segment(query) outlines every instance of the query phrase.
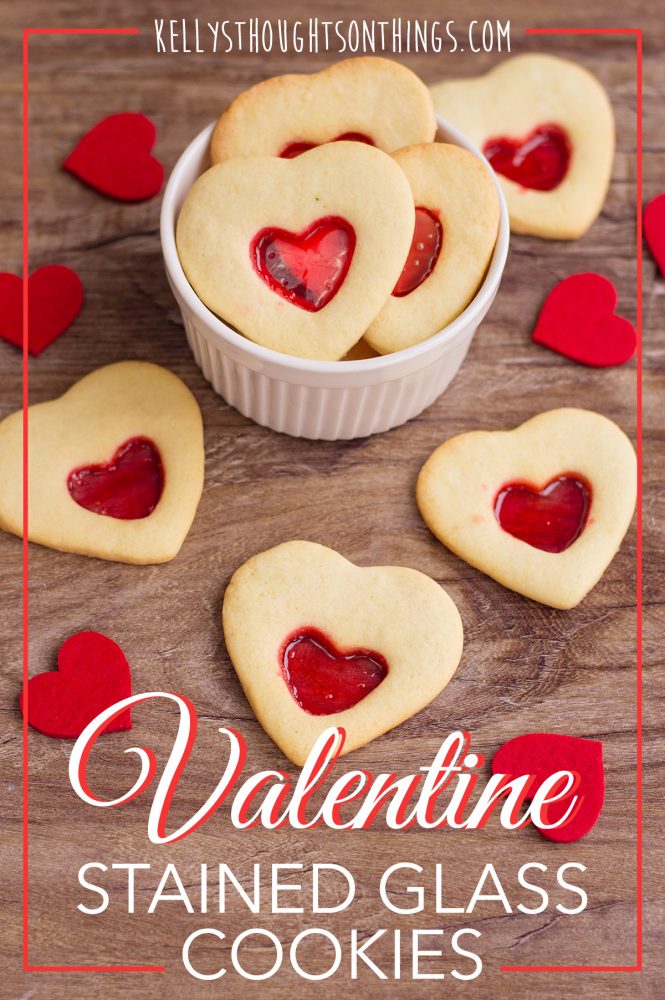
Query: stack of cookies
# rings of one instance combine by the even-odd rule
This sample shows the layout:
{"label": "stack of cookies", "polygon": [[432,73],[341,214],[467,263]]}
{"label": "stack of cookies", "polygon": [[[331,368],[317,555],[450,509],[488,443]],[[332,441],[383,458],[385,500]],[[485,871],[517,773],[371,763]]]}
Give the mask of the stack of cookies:
{"label": "stack of cookies", "polygon": [[364,57],[345,61],[312,76],[289,75],[268,80],[242,93],[221,116],[211,138],[211,165],[191,187],[177,223],[177,248],[185,274],[201,301],[222,319],[259,345],[293,356],[326,361],[394,352],[410,347],[440,331],[467,307],[483,281],[497,238],[500,202],[492,175],[483,162],[464,148],[435,141],[436,123],[430,91],[408,68],[384,58]]}

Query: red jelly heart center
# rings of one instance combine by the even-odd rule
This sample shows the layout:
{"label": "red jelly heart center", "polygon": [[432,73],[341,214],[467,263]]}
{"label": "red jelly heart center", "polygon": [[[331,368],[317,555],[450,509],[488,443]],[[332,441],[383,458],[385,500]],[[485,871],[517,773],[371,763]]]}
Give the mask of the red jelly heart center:
{"label": "red jelly heart center", "polygon": [[119,447],[110,462],[77,468],[69,474],[67,484],[70,495],[79,505],[92,512],[124,520],[140,519],[146,517],[153,511],[160,499],[164,485],[164,471],[158,449],[148,438],[139,437],[128,440]]}
{"label": "red jelly heart center", "polygon": [[[311,149],[315,148],[320,144],[304,141],[295,141],[287,145],[279,155],[282,158],[294,158]],[[374,141],[368,136],[362,133],[356,132],[346,132],[329,141],[355,141],[364,143],[373,146],[375,145]]]}
{"label": "red jelly heart center", "polygon": [[564,551],[580,536],[586,526],[591,502],[591,488],[584,479],[576,474],[564,474],[552,480],[540,490],[526,483],[516,482],[503,486],[494,500],[494,513],[501,527],[508,533],[534,547],[548,552],[557,553]]}
{"label": "red jelly heart center", "polygon": [[534,129],[527,137],[517,140],[504,137],[490,138],[484,145],[483,152],[496,172],[505,176],[526,188],[542,191],[550,191],[557,187],[563,180],[569,168],[572,150],[568,134],[557,124],[543,124]]}
{"label": "red jelly heart center", "polygon": [[418,207],[415,210],[415,227],[411,245],[405,265],[392,293],[396,297],[403,297],[409,294],[423,283],[433,270],[441,250],[443,239],[443,226],[435,213],[426,208]]}
{"label": "red jelly heart center", "polygon": [[341,217],[327,217],[315,221],[303,232],[296,234],[277,228],[264,228],[253,239],[250,252],[257,273],[271,289],[292,303],[310,312],[317,312],[331,301],[341,286],[348,272],[355,248],[356,238],[354,228]]}
{"label": "red jelly heart center", "polygon": [[356,650],[341,653],[324,634],[313,628],[304,628],[292,634],[285,642],[282,653],[282,673],[291,693],[302,709],[312,715],[328,715],[350,709],[378,687],[388,674],[388,664],[381,654],[368,650]]}

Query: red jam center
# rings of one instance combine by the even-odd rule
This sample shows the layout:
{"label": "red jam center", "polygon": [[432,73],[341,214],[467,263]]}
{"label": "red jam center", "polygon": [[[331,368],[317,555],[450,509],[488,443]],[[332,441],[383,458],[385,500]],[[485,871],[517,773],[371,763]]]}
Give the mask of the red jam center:
{"label": "red jam center", "polygon": [[[320,144],[303,141],[297,141],[289,144],[279,154],[281,158],[294,158],[318,146]],[[356,132],[346,132],[329,141],[355,141],[364,143],[373,146],[375,145],[374,141],[368,136],[362,133]]]}
{"label": "red jam center", "polygon": [[524,138],[516,140],[511,138],[499,137],[488,139],[483,148],[483,152],[496,172],[505,176],[525,188],[542,191],[551,191],[560,184],[568,171],[572,152],[569,138],[566,132],[558,124],[543,124],[536,128]]}
{"label": "red jam center", "polygon": [[275,292],[306,311],[317,312],[331,301],[341,286],[348,272],[355,248],[356,238],[354,228],[341,217],[327,217],[315,221],[305,230],[298,234],[275,228],[262,229],[253,239],[250,250],[255,269],[264,282]]}
{"label": "red jam center", "polygon": [[441,250],[443,239],[443,227],[435,213],[424,207],[415,207],[415,227],[411,245],[405,265],[392,293],[396,297],[403,297],[409,294],[422,284],[433,270]]}
{"label": "red jam center", "polygon": [[164,485],[164,472],[159,452],[153,442],[146,438],[138,437],[127,441],[120,446],[108,463],[81,467],[72,471],[68,476],[67,485],[70,494],[77,504],[92,512],[124,520],[144,519],[153,511],[160,499]]}
{"label": "red jam center", "polygon": [[328,637],[316,629],[307,627],[296,631],[286,640],[282,652],[282,672],[291,694],[303,710],[312,715],[328,715],[350,709],[378,687],[388,674],[388,664],[381,654],[368,650],[339,651]]}
{"label": "red jam center", "polygon": [[573,473],[560,475],[539,490],[528,484],[520,482],[510,483],[501,488],[494,501],[494,513],[501,527],[508,533],[534,547],[551,553],[559,553],[571,546],[582,533],[586,525],[591,504],[591,487],[581,476]]}

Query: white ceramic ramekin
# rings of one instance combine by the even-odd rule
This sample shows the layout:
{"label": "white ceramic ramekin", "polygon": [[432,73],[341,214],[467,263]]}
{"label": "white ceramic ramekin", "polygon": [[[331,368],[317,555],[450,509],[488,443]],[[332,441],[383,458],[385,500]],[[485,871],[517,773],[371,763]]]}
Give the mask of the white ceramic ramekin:
{"label": "white ceramic ramekin", "polygon": [[[335,440],[368,436],[402,424],[429,406],[448,386],[462,363],[476,329],[490,307],[499,286],[508,251],[509,227],[507,208],[499,184],[500,219],[497,243],[485,280],[474,299],[459,317],[438,333],[413,347],[382,357],[354,361],[320,362],[288,356],[257,345],[228,326],[202,303],[186,279],[176,251],[175,224],[186,195],[194,181],[209,165],[210,126],[201,132],[186,149],[175,166],[166,187],[161,212],[161,240],[168,280],[181,310],[189,345],[204,375],[220,395],[244,415],[273,430],[305,438]],[[458,130],[439,119],[439,139],[467,148],[485,162],[484,158]]]}

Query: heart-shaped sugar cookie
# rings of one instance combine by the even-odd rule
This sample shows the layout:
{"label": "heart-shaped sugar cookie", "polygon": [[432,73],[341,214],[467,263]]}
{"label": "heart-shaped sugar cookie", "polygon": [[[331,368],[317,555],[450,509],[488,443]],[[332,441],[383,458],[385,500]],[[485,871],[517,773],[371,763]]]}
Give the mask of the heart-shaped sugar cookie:
{"label": "heart-shaped sugar cookie", "polygon": [[400,276],[391,296],[365,334],[365,339],[374,349],[383,354],[399,350],[420,342],[442,329],[465,309],[482,283],[496,241],[499,219],[499,200],[494,180],[484,163],[466,149],[439,142],[408,147],[394,153],[393,157],[405,173],[411,186],[416,212],[416,223],[411,246]]}
{"label": "heart-shaped sugar cookie", "polygon": [[507,200],[512,231],[555,239],[574,239],[586,232],[601,211],[607,193],[614,156],[614,116],[606,93],[597,79],[579,65],[571,61],[547,55],[527,54],[509,58],[482,77],[444,82],[431,88],[437,113],[457,127],[486,155],[498,176]]}
{"label": "heart-shaped sugar cookie", "polygon": [[413,72],[395,61],[371,56],[345,60],[315,74],[291,74],[266,80],[241,93],[221,116],[214,130],[211,142],[211,157],[213,164],[232,158],[262,155],[293,157],[323,143],[342,140],[353,140],[373,145],[388,152],[416,143],[430,142],[434,137],[436,126],[431,96],[427,88]]}
{"label": "heart-shaped sugar cookie", "polygon": [[200,299],[214,312],[255,342],[286,354],[322,360],[340,360],[359,339],[390,296],[409,249],[414,226],[414,206],[407,178],[390,156],[373,147],[355,142],[337,142],[315,148],[292,160],[267,157],[227,161],[211,168],[198,178],[188,194],[177,223],[176,242],[184,272]]}
{"label": "heart-shaped sugar cookie", "polygon": [[455,604],[439,585],[422,573],[404,567],[357,567],[332,549],[305,541],[290,541],[256,555],[237,570],[226,589],[223,606],[223,628],[227,649],[246,695],[261,725],[289,759],[301,766],[319,735],[330,726],[340,726],[346,731],[345,753],[388,731],[429,704],[446,686],[458,666],[462,651],[462,623]]}
{"label": "heart-shaped sugar cookie", "polygon": [[508,588],[552,607],[564,609],[576,606],[601,577],[617,551],[632,519],[636,498],[636,461],[634,449],[626,435],[608,418],[588,410],[568,408],[544,412],[511,431],[464,433],[439,446],[422,467],[416,488],[419,511],[434,534],[457,555]]}
{"label": "heart-shaped sugar cookie", "polygon": [[[29,475],[29,540],[57,549],[129,563],[161,563],[176,556],[190,528],[202,492],[204,453],[201,415],[196,400],[181,380],[160,366],[143,362],[126,361],[100,368],[73,385],[61,398],[28,408]],[[22,536],[22,410],[0,422],[0,528]]]}
{"label": "heart-shaped sugar cookie", "polygon": [[545,300],[532,336],[533,341],[580,363],[595,367],[607,367],[625,363],[634,355],[636,347],[636,331],[628,320],[616,314],[617,290],[610,280],[593,272],[572,275],[555,285]]}

